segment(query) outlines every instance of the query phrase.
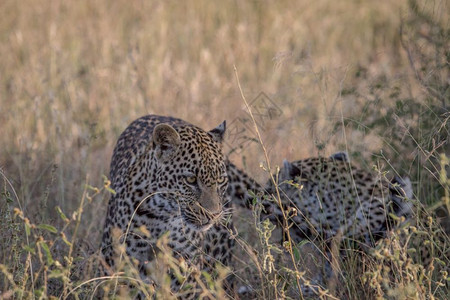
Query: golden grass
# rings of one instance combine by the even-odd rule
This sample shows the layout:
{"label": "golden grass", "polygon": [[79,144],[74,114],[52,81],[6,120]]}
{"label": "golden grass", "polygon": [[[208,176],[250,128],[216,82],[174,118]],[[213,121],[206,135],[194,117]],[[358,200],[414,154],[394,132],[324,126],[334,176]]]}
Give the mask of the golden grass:
{"label": "golden grass", "polygon": [[[345,150],[355,153],[356,159],[369,169],[374,158],[380,161],[381,167],[402,173],[420,174],[414,178],[420,201],[433,204],[442,200],[434,190],[436,183],[448,193],[448,183],[439,183],[439,154],[445,152],[448,139],[437,140],[429,132],[448,133],[448,91],[443,94],[447,99],[436,114],[437,123],[422,129],[423,113],[400,116],[394,127],[403,132],[402,141],[406,146],[398,161],[392,161],[388,150],[398,138],[390,134],[390,125],[380,132],[366,126],[370,120],[378,120],[377,109],[382,115],[397,104],[397,99],[414,99],[418,103],[427,103],[429,91],[422,85],[449,71],[427,72],[418,80],[409,60],[421,58],[406,51],[399,33],[402,23],[407,43],[416,43],[416,36],[409,32],[429,33],[429,27],[406,22],[412,13],[410,1],[385,0],[381,1],[287,1],[129,1],[81,0],[77,1],[3,0],[0,4],[0,166],[11,186],[4,181],[2,203],[3,240],[9,242],[10,248],[3,246],[0,258],[6,261],[20,256],[23,230],[22,221],[13,218],[11,210],[16,206],[34,224],[53,224],[60,232],[64,225],[53,209],[57,206],[70,217],[78,209],[85,185],[103,186],[102,175],[108,175],[111,153],[120,132],[135,118],[150,113],[179,117],[206,129],[214,127],[225,119],[233,130],[241,120],[250,121],[235,80],[234,66],[236,66],[244,94],[249,103],[263,91],[281,113],[270,118],[266,115],[259,120],[261,135],[272,165],[280,164],[283,158],[294,159]],[[78,234],[97,248],[108,198],[106,193],[86,203]],[[230,154],[233,160],[262,182],[268,175],[258,167],[265,157],[257,142],[249,142],[243,149]],[[433,16],[433,20],[448,32],[449,6],[445,0],[420,0],[418,10]],[[23,260],[17,259],[9,267],[22,271],[19,277],[25,276]],[[227,153],[244,140],[228,138]],[[414,140],[416,129],[427,142]],[[250,124],[246,133],[255,138]],[[17,192],[17,198],[12,195],[12,188]]]}

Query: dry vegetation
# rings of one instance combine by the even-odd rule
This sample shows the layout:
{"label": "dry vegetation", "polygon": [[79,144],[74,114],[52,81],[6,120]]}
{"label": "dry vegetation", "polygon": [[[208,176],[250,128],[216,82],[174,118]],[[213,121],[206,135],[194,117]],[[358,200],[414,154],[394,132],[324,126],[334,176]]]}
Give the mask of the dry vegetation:
{"label": "dry vegetation", "polygon": [[[444,0],[386,1],[221,1],[90,1],[1,0],[0,5],[0,166],[1,170],[0,227],[0,298],[32,299],[67,293],[95,275],[86,266],[78,277],[71,275],[73,265],[82,265],[98,247],[109,195],[106,178],[113,146],[121,131],[135,118],[150,113],[179,117],[209,130],[226,118],[231,133],[226,146],[232,160],[262,182],[268,176],[259,166],[264,156],[252,130],[250,120],[239,92],[234,72],[236,66],[246,99],[251,102],[262,92],[270,98],[270,114],[259,99],[252,105],[272,165],[281,164],[283,157],[291,160],[347,150],[355,162],[369,170],[376,164],[378,171],[411,176],[418,205],[426,223],[417,222],[422,242],[433,245],[437,264],[449,265],[448,216],[450,207],[449,184],[449,65],[450,53],[449,2]],[[449,295],[447,274],[411,263],[405,255],[410,245],[402,245],[395,235],[362,263],[349,259],[341,266],[346,277],[338,283],[345,286],[343,294],[331,289],[329,294],[352,299],[376,298],[407,299],[445,298]],[[237,259],[236,274],[243,282],[255,280],[244,263],[253,260],[256,269],[264,267],[263,261],[272,245],[263,238],[268,229],[260,227],[249,212],[237,212],[240,252],[245,256],[249,249],[259,249],[253,257]],[[256,298],[281,298],[289,289],[288,271],[279,269],[258,279]],[[410,227],[397,235],[416,235]],[[255,225],[261,236],[253,234]]]}

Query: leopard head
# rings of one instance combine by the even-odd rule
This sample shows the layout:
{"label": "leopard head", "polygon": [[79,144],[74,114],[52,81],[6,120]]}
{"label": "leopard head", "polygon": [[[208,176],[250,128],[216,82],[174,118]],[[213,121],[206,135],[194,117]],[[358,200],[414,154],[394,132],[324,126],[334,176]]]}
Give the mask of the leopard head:
{"label": "leopard head", "polygon": [[222,142],[226,128],[226,123],[225,122],[208,132],[194,126],[180,126],[175,128],[168,124],[158,124],[153,130],[153,149],[157,166],[157,191],[163,193],[167,201],[176,201],[180,214],[187,223],[195,225],[202,230],[207,230],[224,216],[225,193],[228,183],[225,162],[222,152]]}

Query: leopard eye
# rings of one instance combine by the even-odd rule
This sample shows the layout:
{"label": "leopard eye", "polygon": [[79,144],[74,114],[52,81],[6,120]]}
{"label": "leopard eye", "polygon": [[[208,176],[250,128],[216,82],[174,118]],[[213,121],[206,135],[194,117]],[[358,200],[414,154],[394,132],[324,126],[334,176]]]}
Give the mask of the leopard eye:
{"label": "leopard eye", "polygon": [[227,180],[227,176],[222,176],[218,179],[217,183],[218,181],[218,184],[222,184]]}
{"label": "leopard eye", "polygon": [[192,185],[196,184],[197,180],[197,177],[192,175],[193,176],[185,176],[185,180],[188,184]]}

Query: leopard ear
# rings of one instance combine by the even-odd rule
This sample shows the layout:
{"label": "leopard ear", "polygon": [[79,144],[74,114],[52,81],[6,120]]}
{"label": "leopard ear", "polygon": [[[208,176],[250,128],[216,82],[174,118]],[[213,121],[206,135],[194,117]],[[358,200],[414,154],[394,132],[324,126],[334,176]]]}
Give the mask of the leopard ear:
{"label": "leopard ear", "polygon": [[181,139],[177,131],[171,126],[165,123],[156,125],[153,131],[153,147],[156,152],[156,158],[160,160],[166,160],[170,158],[177,148],[181,142]]}
{"label": "leopard ear", "polygon": [[300,171],[299,168],[294,165],[290,162],[285,159],[283,161],[283,167],[282,174],[284,179],[286,180],[290,180],[295,178],[295,177],[300,175]]}
{"label": "leopard ear", "polygon": [[226,130],[226,121],[225,119],[222,123],[215,128],[208,132],[216,142],[221,143],[223,140]]}
{"label": "leopard ear", "polygon": [[347,162],[351,161],[349,159],[348,153],[345,151],[340,151],[342,152],[338,152],[331,155],[330,158],[331,159],[339,161]]}

